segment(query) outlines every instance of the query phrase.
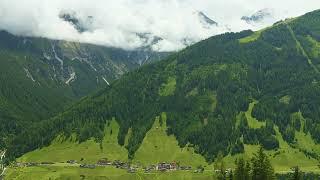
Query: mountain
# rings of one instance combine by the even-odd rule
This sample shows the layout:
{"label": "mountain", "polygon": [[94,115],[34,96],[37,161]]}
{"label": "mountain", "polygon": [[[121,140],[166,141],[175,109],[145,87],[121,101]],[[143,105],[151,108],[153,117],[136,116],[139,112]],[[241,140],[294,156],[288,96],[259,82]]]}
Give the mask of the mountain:
{"label": "mountain", "polygon": [[213,20],[206,15],[206,14],[201,11],[198,12],[198,16],[200,20],[200,21],[203,25],[205,28],[210,28],[210,26],[218,26],[218,23]]}
{"label": "mountain", "polygon": [[[9,142],[8,150],[12,157],[18,157],[29,151],[48,145],[59,135],[70,137],[75,136],[79,142],[84,142],[93,137],[98,143],[103,141],[105,126],[114,118],[119,125],[119,131],[117,135],[118,144],[125,147],[128,151],[128,158],[133,160],[148,131],[153,127],[155,118],[160,118],[158,122],[166,121],[168,135],[174,135],[180,147],[193,147],[195,152],[205,157],[208,162],[212,162],[221,151],[225,156],[232,156],[246,152],[248,148],[260,144],[266,149],[272,151],[273,158],[282,158],[274,163],[296,165],[318,162],[320,151],[320,125],[319,116],[320,94],[319,75],[320,61],[319,57],[320,43],[320,9],[297,18],[279,22],[268,28],[255,32],[249,30],[238,33],[228,33],[212,37],[187,48],[175,54],[160,62],[149,64],[124,75],[104,89],[83,99],[67,110],[53,118],[36,123]],[[287,162],[289,154],[292,163]],[[164,120],[162,114],[166,114]],[[297,159],[291,157],[302,157]]]}
{"label": "mountain", "polygon": [[119,78],[124,74],[146,63],[159,60],[169,53],[160,53],[149,50],[134,50],[130,51],[113,48],[73,42],[61,41],[39,38],[21,37],[10,34],[4,31],[0,31],[0,91],[0,147],[3,145],[7,138],[19,132],[22,128],[42,119],[47,119],[82,97],[87,95],[101,88],[105,87],[114,80]]}
{"label": "mountain", "polygon": [[58,17],[66,22],[70,23],[79,33],[88,32],[86,31],[91,31],[92,28],[91,28],[93,20],[93,16],[88,16],[84,18],[80,18],[75,11],[71,11],[64,10],[66,11],[61,11]]}
{"label": "mountain", "polygon": [[249,24],[262,23],[266,21],[269,21],[274,19],[274,11],[273,9],[269,9],[268,8],[260,10],[253,14],[249,16],[244,16],[240,19],[242,20]]}

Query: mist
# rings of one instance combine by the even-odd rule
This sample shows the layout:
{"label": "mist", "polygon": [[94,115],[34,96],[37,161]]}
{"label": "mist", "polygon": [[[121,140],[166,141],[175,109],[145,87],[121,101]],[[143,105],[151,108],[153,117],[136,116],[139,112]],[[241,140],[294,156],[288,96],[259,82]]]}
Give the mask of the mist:
{"label": "mist", "polygon": [[[320,7],[320,0],[308,0],[304,1],[298,0],[222,0],[200,0],[196,1],[192,0],[30,0],[26,1],[16,0],[0,0],[0,30],[4,30],[16,35],[40,37],[55,39],[89,43],[126,49],[134,49],[144,47],[148,45],[155,51],[176,51],[181,49],[188,45],[215,35],[230,31],[236,32],[247,29],[256,30],[268,26],[277,21],[285,18],[298,16],[316,9]],[[262,9],[269,9],[273,11],[273,16],[267,20],[254,24],[249,24],[240,19],[243,16],[249,16]],[[72,23],[68,22],[61,18],[61,12],[71,12],[79,20],[78,24],[85,30],[80,32]],[[196,12],[202,12],[219,24],[207,27],[203,25]]]}

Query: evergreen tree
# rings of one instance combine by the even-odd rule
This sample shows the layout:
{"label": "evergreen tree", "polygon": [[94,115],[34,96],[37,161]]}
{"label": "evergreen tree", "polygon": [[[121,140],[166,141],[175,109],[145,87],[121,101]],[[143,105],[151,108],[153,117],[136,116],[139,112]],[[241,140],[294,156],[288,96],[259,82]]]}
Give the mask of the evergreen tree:
{"label": "evergreen tree", "polygon": [[250,180],[251,178],[250,174],[251,172],[251,168],[250,163],[251,162],[247,161],[245,168],[244,174],[245,172],[245,178],[246,180]]}
{"label": "evergreen tree", "polygon": [[223,159],[223,153],[220,151],[218,154],[217,158],[215,159],[214,168],[216,171],[217,169],[219,173],[217,175],[217,179],[221,180],[225,180],[226,178],[226,173],[225,173],[226,171]]}
{"label": "evergreen tree", "polygon": [[236,165],[235,173],[234,178],[236,180],[246,180],[245,177],[245,162],[243,158],[239,158],[241,159],[237,159],[235,163]]}
{"label": "evergreen tree", "polygon": [[295,167],[294,170],[294,172],[291,176],[290,180],[302,180],[302,174],[299,167]]}
{"label": "evergreen tree", "polygon": [[247,164],[243,158],[239,158],[241,159],[237,159],[235,163],[236,163],[236,167],[234,175],[234,180],[248,180],[250,177],[249,172],[250,174],[250,164],[248,161]]}
{"label": "evergreen tree", "polygon": [[254,156],[252,159],[252,179],[255,180],[274,180],[275,178],[274,170],[269,160],[262,147],[260,147],[258,151]]}

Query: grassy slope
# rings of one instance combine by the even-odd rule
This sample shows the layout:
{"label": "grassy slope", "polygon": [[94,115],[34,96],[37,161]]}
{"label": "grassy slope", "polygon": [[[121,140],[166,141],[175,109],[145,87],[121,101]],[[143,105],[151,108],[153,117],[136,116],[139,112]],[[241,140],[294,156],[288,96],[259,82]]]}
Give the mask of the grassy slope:
{"label": "grassy slope", "polygon": [[262,127],[266,125],[266,123],[264,122],[259,121],[253,117],[252,117],[251,113],[252,114],[253,107],[256,106],[254,105],[258,103],[255,101],[249,104],[248,112],[247,110],[245,113],[245,115],[248,121],[248,124],[250,128],[254,128],[257,129]]}
{"label": "grassy slope", "polygon": [[190,147],[180,148],[176,139],[173,135],[167,137],[166,131],[167,127],[166,126],[166,117],[165,113],[162,113],[162,127],[159,122],[159,117],[157,117],[153,126],[149,131],[145,137],[142,144],[138,150],[135,155],[134,162],[139,162],[145,165],[164,161],[171,162],[173,161],[180,162],[181,165],[190,165],[196,167],[199,165],[208,166],[204,158],[200,155],[195,153],[193,148]]}
{"label": "grassy slope", "polygon": [[[291,147],[282,137],[279,131],[278,127],[275,127],[276,134],[277,140],[278,138],[280,148],[276,152],[275,150],[269,151],[267,153],[274,167],[277,172],[285,172],[289,170],[292,166],[298,166],[304,171],[320,172],[320,170],[318,167],[319,162],[315,159],[309,158],[302,152],[297,149]],[[259,146],[257,145],[245,145],[245,154],[240,154],[233,156],[228,155],[225,159],[227,166],[234,166],[234,163],[237,158],[242,157],[248,160],[251,159],[252,155],[258,150]],[[315,149],[320,153],[320,145],[316,145],[312,139],[310,135],[306,135],[302,132],[295,133],[298,140],[298,144],[302,147],[308,147],[308,149]],[[248,110],[245,114],[247,118],[248,122],[250,128],[259,128],[265,125],[265,122],[260,122],[251,116],[252,110],[256,102],[251,102]]]}
{"label": "grassy slope", "polygon": [[262,31],[263,33],[263,30],[262,30],[258,31],[255,32],[251,35],[241,39],[239,39],[240,44],[241,43],[247,43],[257,40],[260,36]]}
{"label": "grassy slope", "polygon": [[169,77],[169,78],[167,83],[162,85],[162,86],[159,90],[159,95],[162,96],[166,96],[173,95],[176,87],[176,79],[173,77]]}
{"label": "grassy slope", "polygon": [[[91,163],[96,163],[99,159],[103,158],[107,158],[111,160],[127,160],[127,151],[123,146],[118,145],[117,136],[119,130],[119,126],[114,119],[112,120],[109,126],[110,127],[106,126],[105,131],[105,136],[102,142],[102,149],[100,148],[100,144],[96,142],[92,139],[87,141],[80,144],[75,141],[71,138],[64,142],[63,138],[59,137],[48,147],[33,151],[22,156],[18,161],[25,162],[42,162],[46,161],[53,162],[65,162],[68,160],[79,160],[84,157],[84,162]],[[112,129],[112,134],[109,133]]]}

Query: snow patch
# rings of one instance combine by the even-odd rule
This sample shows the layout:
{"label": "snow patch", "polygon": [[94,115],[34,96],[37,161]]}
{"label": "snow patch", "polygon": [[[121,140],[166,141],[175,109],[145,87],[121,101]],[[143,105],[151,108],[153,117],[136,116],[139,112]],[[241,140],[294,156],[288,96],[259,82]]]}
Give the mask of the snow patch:
{"label": "snow patch", "polygon": [[5,167],[0,175],[1,178],[5,173],[5,171],[8,169],[6,168]]}
{"label": "snow patch", "polygon": [[52,49],[56,60],[59,61],[60,65],[61,63],[61,69],[63,69],[63,60],[60,58],[58,56],[55,50],[55,46],[53,45],[52,44]]}
{"label": "snow patch", "polygon": [[74,81],[76,77],[76,73],[74,72],[73,72],[70,74],[70,78],[65,82],[68,86],[70,83],[70,82]]}
{"label": "snow patch", "polygon": [[7,150],[3,151],[0,157],[0,161],[3,160],[4,156],[5,158],[6,151]]}
{"label": "snow patch", "polygon": [[26,73],[26,76],[32,80],[34,83],[35,81],[35,80],[27,68],[23,68]]}
{"label": "snow patch", "polygon": [[103,76],[102,79],[106,82],[109,87],[110,85],[110,84]]}
{"label": "snow patch", "polygon": [[45,59],[50,60],[51,60],[51,57],[47,54],[44,52],[43,55]]}

